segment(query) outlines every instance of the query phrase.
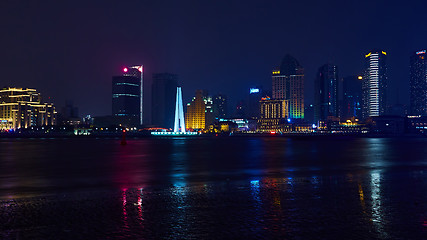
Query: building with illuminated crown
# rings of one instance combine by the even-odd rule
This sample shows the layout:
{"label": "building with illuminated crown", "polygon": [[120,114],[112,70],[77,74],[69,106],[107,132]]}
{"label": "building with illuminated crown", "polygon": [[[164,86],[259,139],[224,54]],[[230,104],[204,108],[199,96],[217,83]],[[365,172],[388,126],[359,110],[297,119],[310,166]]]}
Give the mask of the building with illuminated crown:
{"label": "building with illuminated crown", "polygon": [[330,64],[325,64],[319,68],[316,78],[315,83],[315,102],[314,115],[315,121],[323,121],[327,120],[328,116],[339,117],[338,92],[338,83],[339,85],[338,76],[338,71],[337,66]]}
{"label": "building with illuminated crown", "polygon": [[363,104],[362,111],[362,117],[365,119],[369,117],[372,117],[384,115],[386,111],[387,83],[387,67],[386,63],[387,59],[387,53],[382,50],[373,50],[365,55],[365,70],[363,78],[362,87],[362,100]]}
{"label": "building with illuminated crown", "polygon": [[0,90],[0,130],[26,128],[34,126],[49,126],[56,125],[56,113],[55,106],[51,103],[42,103],[41,94],[34,89],[12,88],[4,88]]}
{"label": "building with illuminated crown", "polygon": [[112,115],[116,118],[118,123],[131,127],[143,124],[143,66],[137,66],[127,67],[123,68],[123,76],[114,76],[112,80]]}
{"label": "building with illuminated crown", "polygon": [[427,116],[427,57],[426,50],[421,50],[414,53],[410,58],[410,109],[412,115],[418,115]]}
{"label": "building with illuminated crown", "polygon": [[195,96],[190,103],[187,104],[187,111],[185,117],[185,124],[187,129],[200,130],[201,130],[205,129],[206,125],[205,119],[206,107],[204,99],[204,95],[203,90],[196,90],[196,94]]}
{"label": "building with illuminated crown", "polygon": [[295,58],[287,54],[283,59],[280,66],[275,68],[272,72],[272,99],[280,99],[289,100],[289,118],[294,119],[304,119],[304,69]]}

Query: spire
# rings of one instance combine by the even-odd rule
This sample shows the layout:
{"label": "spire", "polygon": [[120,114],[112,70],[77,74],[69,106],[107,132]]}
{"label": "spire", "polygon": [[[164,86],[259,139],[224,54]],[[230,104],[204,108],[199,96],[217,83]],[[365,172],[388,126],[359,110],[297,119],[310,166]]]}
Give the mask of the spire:
{"label": "spire", "polygon": [[181,87],[177,87],[176,102],[175,117],[174,128],[174,132],[184,132],[185,134],[185,122],[183,110],[182,96]]}

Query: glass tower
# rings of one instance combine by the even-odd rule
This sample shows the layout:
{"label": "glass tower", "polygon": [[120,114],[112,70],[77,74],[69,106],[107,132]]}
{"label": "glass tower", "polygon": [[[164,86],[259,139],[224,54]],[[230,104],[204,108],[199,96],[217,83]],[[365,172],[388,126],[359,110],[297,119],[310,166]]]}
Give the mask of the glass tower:
{"label": "glass tower", "polygon": [[327,120],[327,117],[330,116],[338,117],[339,110],[338,105],[338,73],[337,66],[330,64],[325,64],[319,68],[316,79],[315,84],[315,121],[323,120]]}
{"label": "glass tower", "polygon": [[427,58],[426,50],[422,50],[414,53],[410,58],[410,106],[412,115],[420,115],[427,116],[427,61],[426,56]]}

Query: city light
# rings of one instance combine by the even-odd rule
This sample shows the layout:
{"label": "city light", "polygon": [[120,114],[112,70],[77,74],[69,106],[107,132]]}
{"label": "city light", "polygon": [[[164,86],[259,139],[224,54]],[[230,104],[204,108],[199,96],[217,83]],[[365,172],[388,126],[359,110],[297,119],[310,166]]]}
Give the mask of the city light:
{"label": "city light", "polygon": [[424,54],[426,53],[426,50],[424,50],[416,52],[417,55]]}
{"label": "city light", "polygon": [[259,93],[261,91],[257,88],[250,88],[250,94],[257,93]]}
{"label": "city light", "polygon": [[127,72],[128,70],[129,69],[125,68],[124,67],[123,72]]}

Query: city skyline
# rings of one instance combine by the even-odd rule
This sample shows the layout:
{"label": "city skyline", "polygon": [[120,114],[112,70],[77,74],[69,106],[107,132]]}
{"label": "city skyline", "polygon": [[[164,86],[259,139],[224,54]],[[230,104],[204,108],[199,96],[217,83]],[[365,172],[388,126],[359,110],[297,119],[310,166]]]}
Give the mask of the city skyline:
{"label": "city skyline", "polygon": [[[171,72],[180,76],[181,85],[185,87],[182,100],[187,103],[196,89],[207,89],[212,92],[228,95],[232,106],[245,96],[248,88],[257,85],[268,86],[271,79],[271,69],[288,53],[295,57],[305,69],[305,101],[313,104],[313,84],[318,66],[327,62],[338,66],[341,77],[356,75],[363,70],[364,54],[371,49],[380,48],[388,52],[390,87],[390,95],[399,96],[390,100],[392,104],[398,102],[409,105],[409,56],[415,51],[425,49],[427,34],[423,31],[425,24],[417,10],[425,8],[426,2],[414,1],[406,6],[384,1],[362,1],[342,3],[338,1],[331,1],[322,4],[314,1],[295,3],[260,3],[252,0],[242,4],[223,2],[212,3],[172,2],[155,3],[145,2],[133,3],[132,6],[105,1],[101,4],[76,2],[68,3],[45,2],[41,3],[17,2],[8,1],[2,10],[1,19],[4,24],[5,37],[1,41],[0,49],[4,57],[1,64],[4,75],[3,86],[29,87],[39,89],[45,96],[53,98],[56,105],[61,106],[68,100],[73,100],[83,116],[87,114],[108,116],[110,108],[111,76],[118,75],[122,67],[138,63],[144,64],[147,87],[152,85],[151,75],[157,72]],[[163,19],[153,23],[152,19]],[[321,26],[335,26],[326,29]],[[150,96],[144,93],[149,101]]]}

